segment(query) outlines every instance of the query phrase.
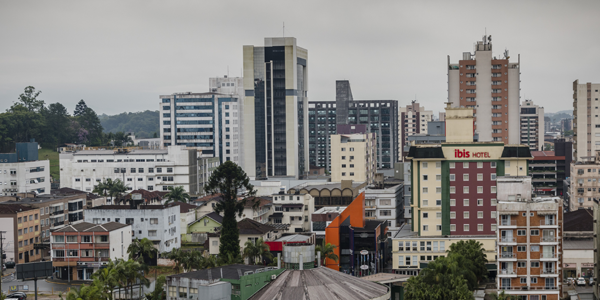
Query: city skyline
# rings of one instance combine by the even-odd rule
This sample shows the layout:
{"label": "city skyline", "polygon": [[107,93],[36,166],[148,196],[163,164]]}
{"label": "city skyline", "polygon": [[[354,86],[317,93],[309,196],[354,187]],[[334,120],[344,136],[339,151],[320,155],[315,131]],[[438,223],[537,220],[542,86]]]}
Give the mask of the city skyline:
{"label": "city skyline", "polygon": [[[442,111],[447,97],[447,75],[445,63],[449,54],[452,61],[459,61],[464,51],[473,51],[473,44],[485,34],[492,35],[494,46],[493,55],[501,56],[506,48],[513,55],[521,54],[522,67],[520,100],[531,99],[551,112],[569,109],[572,96],[571,83],[578,78],[580,82],[600,82],[594,72],[600,63],[593,55],[600,42],[586,37],[592,36],[596,23],[594,12],[600,8],[600,3],[585,0],[574,4],[558,2],[539,4],[514,1],[485,5],[473,2],[447,3],[424,5],[386,1],[368,4],[357,2],[308,3],[294,9],[295,14],[286,13],[290,3],[282,2],[268,6],[264,2],[169,3],[147,2],[107,3],[60,2],[31,4],[25,2],[0,2],[0,26],[10,30],[0,31],[4,46],[1,51],[0,110],[7,109],[27,85],[43,91],[40,98],[49,103],[62,102],[70,111],[81,98],[99,113],[115,114],[125,111],[156,110],[155,101],[157,95],[185,92],[208,92],[207,79],[228,74],[232,77],[241,76],[243,45],[259,45],[265,37],[281,37],[285,29],[285,37],[295,37],[302,46],[311,51],[310,90],[308,97],[311,101],[335,101],[335,80],[351,80],[355,99],[393,99],[403,106],[415,99],[425,107],[435,112]],[[571,47],[585,41],[586,48]],[[497,14],[503,18],[491,18],[489,14]]]}

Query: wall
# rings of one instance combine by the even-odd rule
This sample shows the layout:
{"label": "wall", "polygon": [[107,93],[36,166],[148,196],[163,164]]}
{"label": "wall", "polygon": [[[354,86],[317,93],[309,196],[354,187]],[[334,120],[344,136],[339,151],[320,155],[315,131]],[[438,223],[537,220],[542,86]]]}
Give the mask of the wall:
{"label": "wall", "polygon": [[[205,217],[200,219],[195,223],[193,225],[189,226],[188,231],[190,233],[194,233],[201,232],[199,233],[210,232],[214,232],[214,229],[221,226],[221,224],[208,217]],[[205,220],[207,220],[207,222],[205,225]]]}
{"label": "wall", "polygon": [[[365,193],[363,192],[358,195],[348,207],[337,217],[329,224],[325,230],[325,242],[337,246],[333,251],[340,258],[340,228],[342,223],[348,218],[350,218],[350,226],[355,227],[365,227]],[[339,271],[340,263],[325,258],[325,266],[334,270]]]}
{"label": "wall", "polygon": [[122,228],[114,230],[109,233],[109,241],[111,249],[110,256],[111,260],[119,259],[129,260],[129,255],[127,252],[128,247],[132,244],[132,226],[127,226]]}
{"label": "wall", "polygon": [[[0,190],[0,196],[7,196],[19,193],[37,191],[41,194],[45,194],[50,193],[50,186],[51,182],[49,160],[42,160],[38,161],[13,163],[0,163],[0,182],[3,186]],[[44,169],[41,171],[31,172],[30,169],[37,169],[39,168]],[[15,175],[11,174],[11,171],[16,171]],[[37,180],[38,183],[32,183],[33,180]],[[9,191],[15,189],[17,191]]]}
{"label": "wall", "polygon": [[4,239],[3,244],[3,248],[5,252],[6,256],[6,261],[17,261],[16,256],[15,249],[17,249],[15,242],[15,236],[16,234],[14,226],[16,222],[13,217],[0,217],[0,228],[5,232],[3,235]]}

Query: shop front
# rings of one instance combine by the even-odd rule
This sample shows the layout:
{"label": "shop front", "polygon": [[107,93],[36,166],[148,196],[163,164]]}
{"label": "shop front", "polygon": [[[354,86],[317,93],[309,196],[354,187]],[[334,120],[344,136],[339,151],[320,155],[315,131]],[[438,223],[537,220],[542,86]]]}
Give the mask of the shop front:
{"label": "shop front", "polygon": [[577,278],[577,264],[575,263],[564,263],[563,266],[563,279],[572,278]]}
{"label": "shop front", "polygon": [[592,263],[581,263],[581,269],[580,267],[581,273],[581,275],[579,276],[586,278],[590,278],[594,276],[594,264]]}

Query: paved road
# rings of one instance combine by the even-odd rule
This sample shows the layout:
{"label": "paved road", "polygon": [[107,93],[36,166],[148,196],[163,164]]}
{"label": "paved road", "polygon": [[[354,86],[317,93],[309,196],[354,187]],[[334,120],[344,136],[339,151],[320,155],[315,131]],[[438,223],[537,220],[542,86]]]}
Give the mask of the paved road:
{"label": "paved road", "polygon": [[[2,279],[1,290],[5,292],[9,290],[11,286],[28,286],[29,292],[33,293],[34,289],[34,281],[25,281],[17,280],[14,274],[12,274],[3,278]],[[66,284],[61,284],[49,283],[42,279],[37,281],[38,289],[39,292],[50,292],[65,291],[73,285]]]}

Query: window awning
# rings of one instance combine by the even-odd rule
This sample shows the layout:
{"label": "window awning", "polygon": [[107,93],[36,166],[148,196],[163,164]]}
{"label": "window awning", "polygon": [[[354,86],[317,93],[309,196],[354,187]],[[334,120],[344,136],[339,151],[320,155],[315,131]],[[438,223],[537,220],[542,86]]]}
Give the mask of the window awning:
{"label": "window awning", "polygon": [[557,212],[555,211],[537,211],[537,214],[540,215],[556,215]]}
{"label": "window awning", "polygon": [[519,215],[519,212],[517,211],[503,211],[498,213],[501,215]]}
{"label": "window awning", "polygon": [[303,206],[303,204],[283,204],[282,207],[287,208],[302,208]]}
{"label": "window awning", "polygon": [[270,216],[268,217],[271,218],[281,218],[283,217],[283,213],[281,212],[277,212],[275,213],[274,213]]}

